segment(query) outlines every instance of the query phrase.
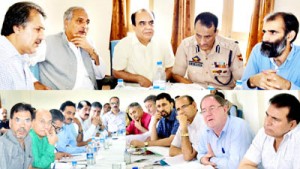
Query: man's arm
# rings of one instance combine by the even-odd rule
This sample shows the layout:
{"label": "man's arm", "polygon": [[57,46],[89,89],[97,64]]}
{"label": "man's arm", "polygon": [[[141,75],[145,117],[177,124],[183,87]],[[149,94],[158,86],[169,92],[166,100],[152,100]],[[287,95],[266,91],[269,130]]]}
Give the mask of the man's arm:
{"label": "man's arm", "polygon": [[177,147],[173,145],[171,145],[169,151],[169,156],[173,157],[174,156],[181,154],[182,154],[182,152],[181,148]]}
{"label": "man's arm", "polygon": [[245,158],[244,158],[241,162],[239,166],[239,169],[257,169],[258,167],[256,166],[258,165],[253,162]]}
{"label": "man's arm", "polygon": [[160,113],[158,112],[156,112],[154,116],[153,123],[151,127],[151,131],[150,140],[153,141],[158,139],[157,129],[156,128],[157,124],[162,117]]}
{"label": "man's arm", "polygon": [[139,86],[145,87],[149,87],[153,84],[152,83],[150,80],[143,76],[135,74],[130,73],[123,70],[113,70],[113,76],[116,78],[120,78],[127,82],[131,82],[138,83],[141,85]]}
{"label": "man's arm", "polygon": [[170,80],[172,76],[172,67],[167,68],[165,69],[166,77],[166,81]]}
{"label": "man's arm", "polygon": [[172,75],[174,80],[177,82],[182,83],[189,84],[194,83],[192,81],[188,79],[183,77],[183,76],[173,73],[173,75]]}
{"label": "man's arm", "polygon": [[170,137],[162,139],[151,141],[148,142],[148,145],[151,146],[161,146],[168,147],[170,146],[172,141],[174,140],[172,139],[176,136],[175,135],[171,135]]}

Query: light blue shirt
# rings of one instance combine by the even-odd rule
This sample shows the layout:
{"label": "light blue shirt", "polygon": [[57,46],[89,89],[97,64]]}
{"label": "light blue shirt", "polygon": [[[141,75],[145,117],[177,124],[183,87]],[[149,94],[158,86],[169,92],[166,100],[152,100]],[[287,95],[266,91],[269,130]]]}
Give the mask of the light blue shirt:
{"label": "light blue shirt", "polygon": [[210,144],[213,152],[214,152],[215,156],[210,159],[210,161],[216,164],[217,168],[224,169],[233,169],[237,168],[244,155],[249,147],[253,139],[253,135],[247,123],[243,119],[232,116],[228,116],[227,120],[219,138],[214,132],[214,131],[206,126],[201,133],[199,146],[198,151],[197,159],[200,160],[203,156],[207,154],[208,150],[207,145]]}
{"label": "light blue shirt", "polygon": [[82,153],[86,151],[86,148],[84,147],[79,147],[77,146],[76,135],[77,135],[74,127],[73,123],[69,124],[64,124],[61,131],[58,134],[58,141],[56,145],[56,147],[57,151],[62,152],[70,153],[71,154]]}
{"label": "light blue shirt", "polygon": [[8,39],[4,36],[0,36],[0,90],[34,90],[34,80],[30,71],[28,63],[25,58],[29,56],[26,55],[20,55],[18,51],[17,50]]}
{"label": "light blue shirt", "polygon": [[271,59],[266,56],[262,55],[260,51],[261,47],[261,42],[254,47],[252,51],[242,78],[243,85],[243,89],[252,89],[247,86],[247,82],[250,77],[256,74],[263,72],[263,71],[272,69],[273,70],[277,70],[277,74],[287,80],[291,82],[291,90],[299,90],[300,88],[300,73],[299,69],[300,65],[300,46],[292,45],[292,49],[288,56],[286,60],[282,65],[278,66],[277,66],[272,58]]}

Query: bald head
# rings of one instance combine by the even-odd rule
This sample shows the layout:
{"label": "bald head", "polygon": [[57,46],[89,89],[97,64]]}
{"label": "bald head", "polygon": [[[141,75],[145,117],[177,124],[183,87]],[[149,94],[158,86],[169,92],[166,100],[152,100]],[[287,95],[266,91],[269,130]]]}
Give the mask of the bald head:
{"label": "bald head", "polygon": [[42,138],[42,137],[46,136],[46,129],[49,133],[52,126],[52,118],[51,114],[48,110],[42,109],[38,109],[40,110],[37,110],[33,118],[32,128],[36,133],[38,136]]}

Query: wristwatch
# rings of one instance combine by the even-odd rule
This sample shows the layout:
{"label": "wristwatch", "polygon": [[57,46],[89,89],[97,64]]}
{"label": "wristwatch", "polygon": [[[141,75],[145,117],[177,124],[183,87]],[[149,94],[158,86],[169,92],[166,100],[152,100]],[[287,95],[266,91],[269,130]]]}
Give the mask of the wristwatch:
{"label": "wristwatch", "polygon": [[78,131],[78,134],[83,134],[83,131]]}
{"label": "wristwatch", "polygon": [[188,137],[189,135],[189,133],[181,133],[181,137]]}
{"label": "wristwatch", "polygon": [[149,143],[150,142],[144,142],[144,146],[147,147],[148,147]]}

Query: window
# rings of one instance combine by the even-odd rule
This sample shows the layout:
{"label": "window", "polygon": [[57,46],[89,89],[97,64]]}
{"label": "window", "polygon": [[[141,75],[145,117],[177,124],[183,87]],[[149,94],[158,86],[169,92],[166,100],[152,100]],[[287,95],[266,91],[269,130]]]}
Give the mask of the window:
{"label": "window", "polygon": [[245,57],[248,40],[249,30],[250,30],[251,18],[254,6],[254,0],[209,0],[211,1],[203,0],[195,0],[195,18],[199,13],[207,11],[213,13],[218,17],[219,21],[219,25],[218,27],[220,35],[239,41],[239,46],[243,57]]}

